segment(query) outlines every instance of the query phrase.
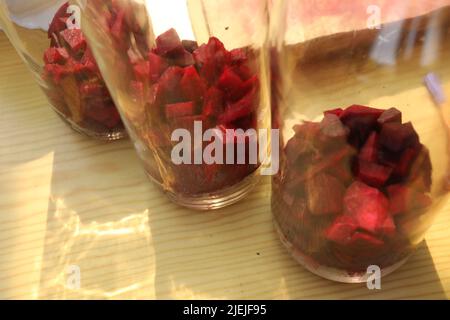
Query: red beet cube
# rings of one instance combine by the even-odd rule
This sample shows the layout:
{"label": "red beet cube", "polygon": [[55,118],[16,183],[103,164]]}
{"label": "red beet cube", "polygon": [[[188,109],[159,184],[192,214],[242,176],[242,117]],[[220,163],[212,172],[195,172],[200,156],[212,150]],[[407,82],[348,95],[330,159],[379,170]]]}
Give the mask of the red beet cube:
{"label": "red beet cube", "polygon": [[182,40],[182,45],[184,48],[186,50],[191,53],[193,53],[198,47],[198,43],[196,41],[190,40]]}
{"label": "red beet cube", "polygon": [[418,155],[420,152],[422,148],[419,144],[418,148],[409,148],[404,151],[394,169],[394,175],[401,178],[406,178],[409,174],[410,169],[415,159]]}
{"label": "red beet cube", "polygon": [[211,37],[208,42],[208,43],[201,46],[196,50],[194,52],[194,58],[197,64],[201,69],[201,73],[210,84],[214,84],[218,77],[220,76],[227,61],[228,53],[223,44],[217,38]]}
{"label": "red beet cube", "polygon": [[63,66],[56,64],[46,64],[44,68],[44,77],[47,79],[53,80],[54,84],[59,84],[60,80],[64,77],[69,74],[68,70]]}
{"label": "red beet cube", "polygon": [[360,228],[374,234],[385,233],[384,227],[386,224],[386,219],[392,219],[389,214],[388,209],[389,203],[387,198],[378,190],[358,181],[355,182],[348,188],[344,198],[344,209],[347,214],[354,218]]}
{"label": "red beet cube", "polygon": [[417,191],[411,188],[401,185],[392,185],[387,188],[388,193],[390,202],[389,209],[392,215],[403,214],[413,210],[424,209],[431,205],[431,198],[427,195],[423,193]]}
{"label": "red beet cube", "polygon": [[69,6],[69,3],[67,2],[60,7],[56,13],[48,29],[48,38],[52,40],[53,34],[59,34],[59,32],[67,28],[66,20],[70,17],[70,15],[67,11]]}
{"label": "red beet cube", "polygon": [[342,212],[342,203],[345,190],[344,186],[333,176],[324,173],[315,175],[314,177],[306,181],[306,193],[309,211],[315,215],[327,215],[338,214]]}
{"label": "red beet cube", "polygon": [[237,64],[241,64],[247,61],[248,59],[248,55],[246,51],[246,50],[239,48],[238,49],[234,49],[229,52],[229,58],[230,64],[236,65]]}
{"label": "red beet cube", "polygon": [[243,64],[232,68],[237,75],[239,75],[242,80],[245,81],[251,78],[254,74],[248,66],[247,64]]}
{"label": "red beet cube", "polygon": [[196,66],[191,66],[184,69],[184,73],[182,78],[180,82],[181,90],[184,98],[191,101],[200,101],[203,97],[205,93],[206,87],[204,81],[200,77],[195,67]]}
{"label": "red beet cube", "polygon": [[180,39],[175,29],[172,28],[164,33],[157,37],[156,41],[157,49],[158,54],[165,56],[169,56],[172,57],[185,51]]}
{"label": "red beet cube", "polygon": [[220,115],[223,111],[224,102],[223,95],[222,91],[221,91],[214,87],[210,87],[212,88],[209,88],[205,95],[204,101],[203,114],[206,117],[216,117]]}
{"label": "red beet cube", "polygon": [[421,151],[412,163],[407,181],[407,184],[419,191],[424,192],[430,192],[432,183],[432,165],[428,149],[422,145]]}
{"label": "red beet cube", "polygon": [[412,124],[409,122],[405,124],[393,123],[387,123],[383,125],[381,130],[380,137],[380,144],[387,148],[389,150],[395,152],[399,152],[409,147],[416,147],[419,143],[419,137]]}
{"label": "red beet cube", "polygon": [[192,54],[189,52],[185,50],[184,50],[179,53],[175,54],[177,55],[172,58],[173,63],[176,65],[183,67],[194,65],[195,61]]}
{"label": "red beet cube", "polygon": [[365,253],[369,253],[366,250],[380,249],[384,244],[385,243],[381,240],[369,234],[362,232],[355,232],[351,238],[350,242],[349,240],[349,245],[351,249],[357,253],[361,252],[363,250],[367,252]]}
{"label": "red beet cube", "polygon": [[348,134],[349,133],[348,128],[346,128],[340,120],[339,117],[333,114],[326,114],[323,119],[320,125],[320,128],[323,135],[329,138],[335,139],[338,138],[346,138]]}
{"label": "red beet cube", "polygon": [[152,82],[156,82],[164,71],[168,68],[168,64],[165,59],[164,59],[157,55],[151,52],[150,52],[148,56],[149,67],[150,71],[150,77]]}
{"label": "red beet cube", "polygon": [[[237,99],[242,97],[239,92],[243,86],[243,83],[240,77],[234,73],[232,69],[228,67],[225,67],[223,72],[219,79],[217,84],[218,88],[224,91],[225,96],[230,100],[234,101]],[[238,92],[238,94],[235,93]]]}
{"label": "red beet cube", "polygon": [[344,111],[342,108],[338,108],[336,109],[328,110],[324,112],[324,116],[331,114],[331,115],[335,115],[339,117],[341,116]]}
{"label": "red beet cube", "polygon": [[393,122],[394,123],[402,123],[402,114],[398,109],[394,108],[390,108],[382,113],[380,117],[378,118],[378,122],[380,125],[384,125],[384,124]]}
{"label": "red beet cube", "polygon": [[88,82],[80,85],[80,93],[83,98],[94,97],[102,97],[109,98],[109,93],[105,86],[103,84],[99,83],[92,83]]}
{"label": "red beet cube", "polygon": [[195,106],[193,102],[192,101],[190,102],[186,102],[166,105],[165,110],[165,114],[167,118],[167,119],[183,117],[192,116],[195,114]]}
{"label": "red beet cube", "polygon": [[117,13],[113,22],[111,25],[110,33],[119,43],[124,41],[125,40],[126,32],[127,32],[125,27],[126,23],[125,18],[126,14],[125,10],[121,9]]}
{"label": "red beet cube", "polygon": [[358,163],[358,172],[357,177],[363,182],[371,186],[376,187],[382,187],[389,179],[392,173],[393,169],[385,166],[383,166],[373,162],[370,162],[360,159]]}
{"label": "red beet cube", "polygon": [[105,104],[98,103],[98,100],[94,100],[90,103],[87,103],[86,112],[86,116],[100,123],[108,128],[113,128],[119,124],[121,120],[119,114],[113,103]]}
{"label": "red beet cube", "polygon": [[373,162],[377,161],[378,157],[378,136],[377,132],[374,131],[369,137],[364,145],[360,151],[359,156],[360,159],[366,161]]}
{"label": "red beet cube", "polygon": [[172,128],[175,129],[182,128],[186,129],[191,132],[193,132],[195,123],[197,121],[201,121],[203,125],[203,129],[206,129],[207,125],[204,124],[206,124],[206,120],[204,116],[202,115],[195,115],[193,116],[189,116],[173,118]]}
{"label": "red beet cube", "polygon": [[350,129],[350,134],[349,139],[350,143],[358,148],[364,144],[367,138],[372,131],[376,129],[377,120],[379,116],[383,113],[383,110],[362,106],[357,105],[353,105],[344,110],[340,117],[342,122]]}
{"label": "red beet cube", "polygon": [[131,81],[130,86],[130,93],[133,100],[137,105],[141,106],[145,103],[144,85],[142,82],[138,81]]}
{"label": "red beet cube", "polygon": [[182,101],[182,94],[180,88],[179,90],[179,85],[185,71],[181,68],[176,66],[171,66],[163,73],[158,83],[159,83],[160,97],[167,103],[174,103]]}
{"label": "red beet cube", "polygon": [[51,47],[45,51],[44,58],[44,62],[47,64],[64,64],[69,57],[69,55],[66,49],[64,48],[57,48]]}
{"label": "red beet cube", "polygon": [[338,179],[342,183],[347,186],[349,184],[353,181],[353,175],[351,167],[351,159],[345,159],[337,163],[329,168],[327,171],[329,173]]}
{"label": "red beet cube", "polygon": [[95,59],[91,50],[87,47],[80,61],[80,62],[94,72],[98,72],[98,67]]}
{"label": "red beet cube", "polygon": [[236,120],[250,115],[254,111],[256,107],[256,94],[253,90],[240,100],[232,104],[228,105],[225,111],[219,118],[219,123],[224,124],[231,123]]}
{"label": "red beet cube", "polygon": [[381,116],[384,111],[384,110],[358,105],[352,105],[343,111],[341,115],[341,119],[345,122],[345,121],[353,118],[368,117],[376,120]]}
{"label": "red beet cube", "polygon": [[82,51],[86,50],[86,41],[84,36],[81,30],[79,29],[67,29],[60,32],[61,37],[66,45],[73,53],[77,54]]}
{"label": "red beet cube", "polygon": [[330,241],[336,242],[341,245],[347,245],[351,240],[353,235],[358,228],[356,221],[352,217],[343,215],[337,217],[333,223],[325,232],[325,237]]}
{"label": "red beet cube", "polygon": [[150,63],[147,61],[141,61],[133,66],[134,74],[135,74],[135,78],[139,81],[145,82],[149,81],[150,77]]}

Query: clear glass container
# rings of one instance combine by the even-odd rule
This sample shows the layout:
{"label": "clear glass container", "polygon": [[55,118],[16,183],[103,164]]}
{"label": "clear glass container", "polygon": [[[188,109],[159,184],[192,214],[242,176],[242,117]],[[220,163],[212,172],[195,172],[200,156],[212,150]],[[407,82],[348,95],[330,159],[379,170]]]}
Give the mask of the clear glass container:
{"label": "clear glass container", "polygon": [[181,0],[161,1],[124,0],[120,1],[78,1],[82,11],[83,23],[82,27],[97,59],[102,73],[116,103],[149,177],[163,188],[172,201],[184,206],[202,210],[219,208],[235,202],[244,197],[258,181],[258,171],[261,161],[251,156],[252,146],[259,144],[258,129],[270,127],[268,55],[266,51],[268,24],[268,14],[266,1],[187,1]]}
{"label": "clear glass container", "polygon": [[423,240],[426,231],[448,197],[449,166],[450,74],[450,10],[448,1],[301,1],[272,1],[271,41],[273,126],[281,131],[279,174],[273,177],[272,209],[275,225],[282,241],[296,260],[310,271],[323,277],[340,282],[364,282],[377,267],[384,276],[401,266]]}
{"label": "clear glass container", "polygon": [[126,136],[125,129],[113,101],[103,80],[95,60],[80,29],[80,11],[78,7],[65,1],[55,0],[6,0],[0,2],[0,24],[46,95],[52,107],[60,117],[68,123],[77,131],[94,138],[104,140],[116,140]]}

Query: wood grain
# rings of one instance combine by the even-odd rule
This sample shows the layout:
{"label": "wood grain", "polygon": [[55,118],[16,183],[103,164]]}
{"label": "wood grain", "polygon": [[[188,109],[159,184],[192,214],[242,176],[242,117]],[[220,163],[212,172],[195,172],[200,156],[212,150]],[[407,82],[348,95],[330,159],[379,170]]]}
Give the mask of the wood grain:
{"label": "wood grain", "polygon": [[[184,298],[220,299],[225,298],[292,299],[312,298],[361,299],[450,298],[450,236],[450,204],[445,206],[418,252],[398,271],[384,279],[381,291],[370,291],[363,285],[348,285],[335,283],[316,277],[295,263],[286,253],[273,231],[269,202],[270,186],[268,178],[242,203],[213,213],[197,213],[175,206],[147,180],[128,140],[109,144],[92,141],[72,131],[53,112],[5,37],[2,33],[0,39],[0,299],[121,298],[175,299]],[[72,289],[68,284],[68,266],[79,265],[81,273],[81,289]]]}

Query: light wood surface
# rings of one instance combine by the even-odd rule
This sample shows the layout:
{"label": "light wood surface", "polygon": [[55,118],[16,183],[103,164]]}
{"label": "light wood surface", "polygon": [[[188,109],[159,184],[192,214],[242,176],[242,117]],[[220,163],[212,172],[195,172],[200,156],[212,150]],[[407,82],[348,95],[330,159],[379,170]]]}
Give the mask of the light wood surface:
{"label": "light wood surface", "polygon": [[[147,180],[128,140],[109,144],[92,141],[79,135],[66,126],[49,107],[43,95],[3,34],[0,34],[0,298],[16,299],[21,298],[152,298],[163,299],[196,298],[211,299],[234,298],[283,299],[318,298],[359,299],[450,298],[450,204],[445,206],[418,252],[400,270],[382,280],[382,291],[370,291],[363,285],[346,285],[323,280],[303,269],[288,256],[273,231],[270,208],[270,184],[267,178],[244,202],[214,213],[197,213],[175,206]],[[81,274],[81,288],[73,289],[68,282],[70,266],[79,266]]]}

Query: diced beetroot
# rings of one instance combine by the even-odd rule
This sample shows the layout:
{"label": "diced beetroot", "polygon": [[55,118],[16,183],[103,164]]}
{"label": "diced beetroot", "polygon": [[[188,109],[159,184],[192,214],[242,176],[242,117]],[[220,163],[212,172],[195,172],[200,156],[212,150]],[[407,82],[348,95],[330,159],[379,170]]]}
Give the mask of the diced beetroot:
{"label": "diced beetroot", "polygon": [[340,117],[344,111],[342,108],[338,108],[336,109],[328,110],[324,112],[324,116],[328,114],[336,115],[336,116]]}
{"label": "diced beetroot", "polygon": [[69,57],[69,55],[65,48],[57,48],[51,47],[46,50],[44,56],[44,62],[47,64],[64,64],[65,62]]}
{"label": "diced beetroot", "polygon": [[306,141],[303,140],[295,137],[294,137],[288,141],[284,150],[284,151],[286,155],[289,166],[294,166],[298,158],[304,153],[309,151],[306,147]]}
{"label": "diced beetroot", "polygon": [[162,97],[166,103],[173,103],[180,102],[182,98],[181,90],[179,90],[179,85],[184,73],[184,69],[176,66],[171,66],[163,73],[159,81],[159,89]]}
{"label": "diced beetroot", "polygon": [[344,123],[345,121],[353,118],[368,117],[376,120],[377,119],[381,116],[384,111],[385,110],[368,107],[360,105],[353,105],[342,111],[341,118]]}
{"label": "diced beetroot", "polygon": [[232,68],[237,75],[241,76],[240,77],[243,81],[247,81],[249,79],[254,76],[254,72],[249,68],[247,64],[243,64]]}
{"label": "diced beetroot", "polygon": [[203,115],[206,117],[216,117],[222,113],[224,104],[223,95],[222,91],[221,91],[214,87],[210,87],[212,88],[209,88],[205,95],[204,100]]}
{"label": "diced beetroot", "polygon": [[388,193],[390,201],[389,209],[392,215],[404,214],[412,210],[422,209],[426,208],[431,205],[431,198],[427,195],[417,191],[411,188],[401,185],[392,185],[387,188]]}
{"label": "diced beetroot", "polygon": [[83,98],[92,97],[96,97],[94,96],[101,97],[109,97],[109,93],[105,86],[103,84],[97,83],[91,83],[87,82],[80,85],[80,93]]}
{"label": "diced beetroot", "polygon": [[140,81],[131,81],[130,86],[130,94],[134,102],[139,106],[140,106],[144,105],[145,99],[144,88],[144,84]]}
{"label": "diced beetroot", "polygon": [[208,42],[208,43],[201,46],[196,50],[194,52],[194,58],[197,64],[201,69],[201,73],[210,84],[214,84],[217,79],[222,73],[224,67],[227,61],[228,53],[223,44],[217,38],[211,37]]}
{"label": "diced beetroot", "polygon": [[308,202],[308,207],[310,212],[315,215],[327,215],[338,214],[342,212],[342,201],[345,191],[344,186],[333,176],[324,173],[322,174],[318,174],[306,182],[306,194]]}
{"label": "diced beetroot", "polygon": [[179,66],[184,67],[190,66],[195,64],[195,61],[192,54],[186,50],[184,50],[179,53],[175,55],[176,56],[172,58],[172,60],[174,64]]}
{"label": "diced beetroot", "polygon": [[168,64],[165,59],[164,59],[157,55],[151,52],[150,52],[148,56],[148,60],[149,64],[151,81],[156,82],[164,71],[168,68]]}
{"label": "diced beetroot", "polygon": [[65,67],[57,64],[46,64],[44,68],[44,77],[45,79],[53,81],[55,84],[59,84],[60,80],[64,77],[69,74],[69,73]]}
{"label": "diced beetroot", "polygon": [[227,106],[225,112],[219,116],[219,123],[224,124],[231,123],[236,120],[247,116],[251,114],[255,110],[256,106],[255,101],[256,95],[255,91],[252,91],[236,103],[231,104]]}
{"label": "diced beetroot", "polygon": [[190,40],[182,40],[182,45],[184,48],[186,50],[191,53],[193,53],[198,47],[198,43],[196,41]]}
{"label": "diced beetroot", "polygon": [[117,110],[113,104],[105,105],[94,103],[87,103],[86,112],[86,116],[102,124],[108,128],[113,128],[120,123],[120,116]]}
{"label": "diced beetroot", "polygon": [[380,125],[384,125],[386,123],[392,123],[390,122],[397,123],[402,123],[402,114],[398,109],[394,108],[390,108],[382,113],[380,117],[378,118],[378,122]]}
{"label": "diced beetroot", "polygon": [[321,122],[320,127],[322,134],[329,138],[334,138],[332,139],[341,138],[346,138],[348,134],[349,133],[348,128],[346,128],[340,120],[338,116],[331,114],[326,114]]}
{"label": "diced beetroot", "polygon": [[346,186],[351,183],[353,179],[353,175],[351,167],[351,160],[349,159],[345,159],[342,161],[337,163],[329,168],[327,171],[329,173],[335,177],[340,181]]}
{"label": "diced beetroot", "polygon": [[356,221],[352,217],[343,215],[337,217],[333,223],[325,232],[325,236],[327,240],[335,242],[341,245],[347,245],[351,240],[353,235],[358,228]]}
{"label": "diced beetroot", "polygon": [[48,29],[48,38],[51,39],[53,38],[53,34],[59,34],[59,32],[67,28],[66,20],[70,17],[70,15],[67,11],[69,6],[69,3],[67,2],[60,7],[56,13]]}
{"label": "diced beetroot", "polygon": [[200,101],[203,97],[205,93],[206,87],[204,81],[200,77],[195,67],[196,66],[190,66],[186,68],[185,67],[183,76],[180,82],[181,90],[184,98],[191,101]]}
{"label": "diced beetroot", "polygon": [[225,67],[223,72],[219,79],[217,84],[218,88],[222,90],[227,98],[232,101],[235,101],[236,98],[239,98],[243,95],[236,97],[236,92],[240,91],[243,86],[243,83],[239,76],[235,74],[231,68],[227,67]]}
{"label": "diced beetroot", "polygon": [[192,101],[190,102],[186,102],[166,105],[165,110],[166,117],[169,119],[189,116],[193,116],[195,113],[195,106],[193,102]]}
{"label": "diced beetroot", "polygon": [[374,131],[369,137],[364,145],[360,151],[359,155],[359,159],[371,162],[373,162],[377,161],[378,157],[378,136],[377,132]]}
{"label": "diced beetroot", "polygon": [[428,149],[422,145],[421,151],[412,163],[406,183],[410,186],[419,191],[424,192],[430,192],[432,183],[432,165],[431,160]]}
{"label": "diced beetroot", "polygon": [[409,171],[411,167],[411,166],[414,162],[414,160],[420,152],[422,148],[423,147],[419,145],[417,148],[409,148],[405,150],[400,158],[400,159],[394,169],[394,175],[401,178],[405,178],[409,175]]}
{"label": "diced beetroot", "polygon": [[149,81],[150,77],[150,62],[146,61],[141,61],[133,66],[133,69],[136,80],[140,81],[145,82]]}
{"label": "diced beetroot", "polygon": [[229,56],[230,64],[241,64],[247,61],[248,59],[248,55],[246,51],[244,49],[238,48],[239,49],[234,49],[230,51]]}
{"label": "diced beetroot", "polygon": [[383,125],[381,130],[380,137],[380,144],[384,146],[388,149],[394,152],[399,152],[409,147],[413,147],[419,145],[419,137],[412,124],[409,122],[405,124],[393,123],[387,123]]}
{"label": "diced beetroot", "polygon": [[359,253],[360,250],[378,249],[382,247],[385,243],[383,241],[369,234],[362,232],[355,232],[351,238],[349,242],[349,246],[355,251]]}
{"label": "diced beetroot", "polygon": [[125,19],[126,11],[122,9],[117,12],[117,13],[114,21],[111,26],[110,31],[111,35],[120,43],[124,41],[126,31],[125,26],[126,24]]}
{"label": "diced beetroot", "polygon": [[81,30],[79,29],[67,29],[60,32],[61,37],[64,41],[64,42],[73,53],[77,54],[82,51],[86,50],[86,41],[84,36]]}
{"label": "diced beetroot", "polygon": [[349,127],[350,131],[349,141],[353,146],[359,147],[363,145],[369,135],[376,127],[378,117],[383,113],[383,110],[362,106],[357,105],[353,105],[344,110],[340,117],[342,122]]}
{"label": "diced beetroot", "polygon": [[175,29],[172,28],[167,31],[156,38],[157,51],[160,55],[173,57],[171,56],[179,54],[185,51],[183,47],[180,39]]}
{"label": "diced beetroot", "polygon": [[344,208],[346,213],[355,219],[359,227],[374,234],[378,234],[383,232],[383,226],[389,215],[388,210],[389,203],[386,197],[378,190],[358,181],[355,182],[348,188],[344,198]]}
{"label": "diced beetroot", "polygon": [[87,47],[80,61],[83,64],[87,66],[93,70],[94,71],[98,71],[98,69],[96,61],[92,52],[89,47]]}
{"label": "diced beetroot", "polygon": [[363,182],[371,186],[376,187],[381,187],[387,182],[391,175],[393,170],[392,168],[386,167],[373,162],[370,162],[360,159],[358,163],[358,178]]}
{"label": "diced beetroot", "polygon": [[183,128],[189,130],[187,131],[193,132],[194,128],[194,125],[196,121],[201,121],[203,124],[203,129],[207,128],[206,121],[206,120],[203,115],[197,115],[193,116],[179,117],[173,119],[173,123],[171,124],[173,129]]}

